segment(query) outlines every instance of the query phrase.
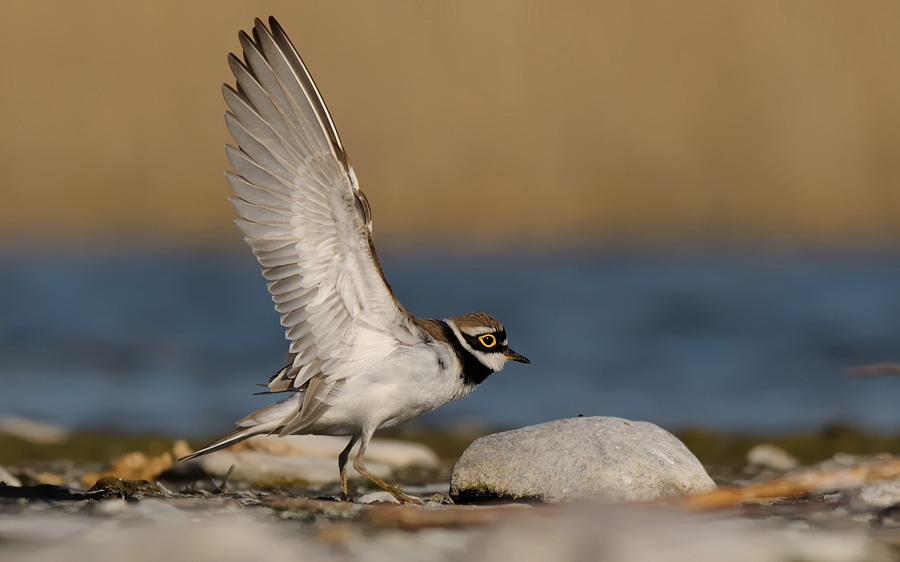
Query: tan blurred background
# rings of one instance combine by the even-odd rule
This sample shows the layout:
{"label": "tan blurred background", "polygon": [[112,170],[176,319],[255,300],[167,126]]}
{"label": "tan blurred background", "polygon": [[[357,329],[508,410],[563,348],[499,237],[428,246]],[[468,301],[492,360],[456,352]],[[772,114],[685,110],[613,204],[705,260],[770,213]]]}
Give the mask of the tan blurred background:
{"label": "tan blurred background", "polygon": [[377,240],[397,246],[464,240],[482,247],[521,245],[732,242],[777,246],[891,245],[900,235],[900,2],[851,2],[503,2],[225,1],[88,2],[7,0],[0,4],[2,63],[0,74],[0,193],[3,207],[0,246],[40,244],[102,247],[137,240],[177,247],[239,246],[222,170],[228,166],[221,145],[227,141],[219,84],[230,79],[224,55],[238,48],[237,30],[250,28],[254,17],[275,15],[289,33],[323,92],[375,213]]}

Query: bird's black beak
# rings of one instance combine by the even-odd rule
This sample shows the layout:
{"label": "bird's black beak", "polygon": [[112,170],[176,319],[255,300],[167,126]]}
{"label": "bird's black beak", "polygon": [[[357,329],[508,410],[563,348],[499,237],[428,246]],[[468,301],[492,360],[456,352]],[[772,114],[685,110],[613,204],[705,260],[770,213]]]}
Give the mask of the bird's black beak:
{"label": "bird's black beak", "polygon": [[521,355],[508,348],[503,352],[503,353],[507,359],[519,362],[521,363],[530,364],[530,362],[528,359]]}

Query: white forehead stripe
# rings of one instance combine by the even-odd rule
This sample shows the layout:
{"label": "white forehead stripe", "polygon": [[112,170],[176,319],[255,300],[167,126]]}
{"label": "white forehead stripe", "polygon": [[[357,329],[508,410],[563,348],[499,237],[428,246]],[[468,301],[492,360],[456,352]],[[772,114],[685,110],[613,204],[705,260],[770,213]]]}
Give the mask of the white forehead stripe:
{"label": "white forehead stripe", "polygon": [[483,326],[477,326],[479,327],[468,328],[464,331],[467,335],[475,337],[486,334],[495,332],[496,330],[494,328]]}

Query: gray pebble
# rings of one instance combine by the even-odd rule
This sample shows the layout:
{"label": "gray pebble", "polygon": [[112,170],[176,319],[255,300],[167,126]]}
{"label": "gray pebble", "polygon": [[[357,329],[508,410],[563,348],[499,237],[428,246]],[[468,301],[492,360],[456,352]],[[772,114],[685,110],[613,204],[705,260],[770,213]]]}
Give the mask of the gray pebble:
{"label": "gray pebble", "polygon": [[887,481],[876,482],[851,491],[850,496],[850,501],[852,506],[858,509],[883,509],[900,504],[900,480],[891,480]]}
{"label": "gray pebble", "polygon": [[770,444],[759,444],[748,450],[747,457],[747,464],[754,467],[780,471],[789,471],[799,467],[799,461],[794,457],[781,448]]}
{"label": "gray pebble", "polygon": [[400,503],[393,495],[386,491],[381,490],[367,493],[355,500],[355,503],[361,504],[382,503],[389,503],[398,504]]}

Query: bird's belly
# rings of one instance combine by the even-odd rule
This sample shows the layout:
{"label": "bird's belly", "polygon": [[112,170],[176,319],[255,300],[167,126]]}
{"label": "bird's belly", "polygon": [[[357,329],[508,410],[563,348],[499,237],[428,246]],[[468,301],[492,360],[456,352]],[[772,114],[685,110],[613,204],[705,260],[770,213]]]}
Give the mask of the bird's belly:
{"label": "bird's belly", "polygon": [[392,426],[408,421],[469,393],[473,389],[461,381],[459,366],[442,352],[422,345],[423,349],[405,348],[370,366],[365,371],[346,379],[345,384],[327,401],[332,405],[316,424],[318,431],[325,429],[338,434],[352,434],[365,427],[373,429]]}

